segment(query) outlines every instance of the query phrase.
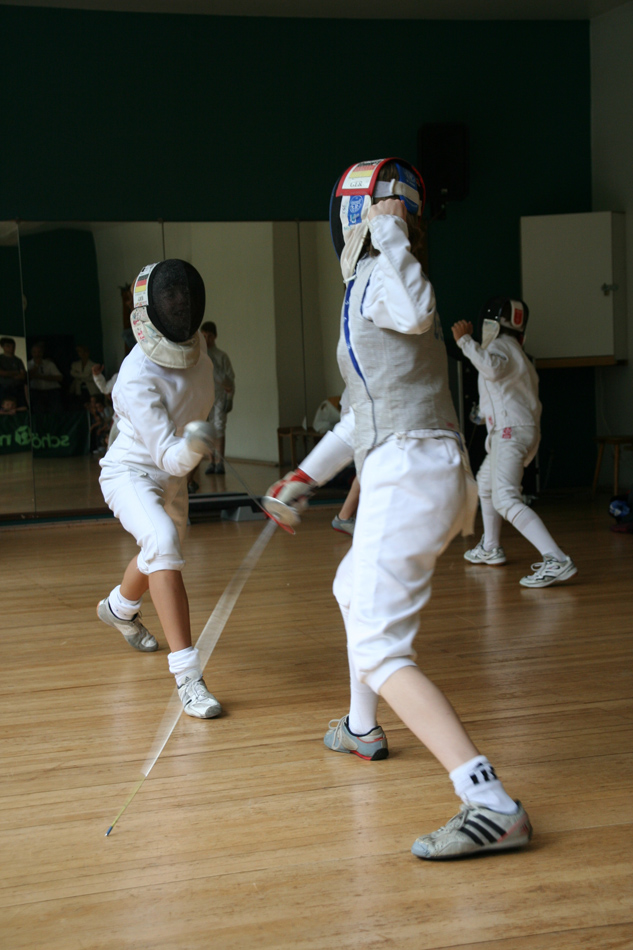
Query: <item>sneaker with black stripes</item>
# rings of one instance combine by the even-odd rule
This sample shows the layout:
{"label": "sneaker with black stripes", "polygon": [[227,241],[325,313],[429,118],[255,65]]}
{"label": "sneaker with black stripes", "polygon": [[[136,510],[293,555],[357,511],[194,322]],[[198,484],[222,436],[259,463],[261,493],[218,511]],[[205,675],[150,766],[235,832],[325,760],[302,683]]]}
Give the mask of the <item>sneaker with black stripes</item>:
{"label": "sneaker with black stripes", "polygon": [[521,803],[517,801],[517,812],[510,814],[501,813],[476,804],[463,804],[459,813],[440,829],[430,834],[419,837],[414,843],[411,850],[414,855],[424,859],[439,860],[465,856],[480,852],[510,849],[527,845],[532,835],[532,827],[528,816]]}

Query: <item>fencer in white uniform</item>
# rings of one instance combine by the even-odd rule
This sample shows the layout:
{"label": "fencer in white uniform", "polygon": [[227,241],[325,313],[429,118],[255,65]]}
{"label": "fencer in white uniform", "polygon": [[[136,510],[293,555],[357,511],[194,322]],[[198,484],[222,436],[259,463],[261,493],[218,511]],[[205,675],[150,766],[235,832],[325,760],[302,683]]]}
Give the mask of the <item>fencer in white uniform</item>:
{"label": "fencer in white uniform", "polygon": [[131,323],[137,343],[122,363],[112,394],[120,432],[100,463],[102,470],[100,482],[106,502],[126,530],[134,537],[141,551],[127,566],[122,582],[97,607],[99,619],[120,631],[133,648],[147,653],[159,648],[156,640],[141,623],[141,597],[149,589],[171,651],[168,658],[170,671],[174,674],[185,712],[197,718],[215,718],[222,709],[203,681],[197,649],[192,647],[188,603],[181,572],[185,562],[181,550],[188,517],[187,473],[211,452],[212,433],[206,420],[214,400],[213,368],[199,330],[204,310],[204,285],[198,271],[185,261],[169,260],[143,268],[135,283]]}
{"label": "fencer in white uniform", "polygon": [[506,563],[506,556],[500,542],[503,519],[508,521],[541,553],[542,561],[533,564],[533,573],[522,578],[520,584],[526,587],[545,587],[568,579],[577,573],[576,565],[558,546],[540,518],[522,499],[523,472],[536,455],[540,439],[541,404],[538,397],[538,376],[523,347],[529,312],[524,302],[496,296],[487,301],[482,312],[482,345],[472,338],[472,323],[459,320],[452,329],[458,346],[478,371],[479,411],[487,425],[486,456],[477,474],[477,479],[484,529],[480,542],[463,556],[471,563],[498,566]]}
{"label": "fencer in white uniform", "polygon": [[[487,759],[479,754],[445,695],[417,668],[413,644],[420,622],[419,613],[429,599],[435,561],[458,532],[471,533],[476,501],[476,485],[470,473],[448,387],[446,354],[432,289],[411,246],[418,237],[424,184],[416,169],[399,159],[353,165],[337,183],[331,221],[346,287],[337,355],[352,409],[293,472],[269,491],[283,503],[301,506],[315,485],[324,483],[353,458],[361,481],[360,500],[352,546],[338,568],[333,588],[346,627],[352,699],[348,716],[332,721],[324,739],[327,748],[373,761],[388,757],[387,737],[375,719],[380,694],[450,773],[456,792],[465,803],[460,814],[437,832],[417,838],[412,850],[417,856],[436,859],[526,844],[532,831],[524,808],[509,797]],[[337,234],[336,216],[342,221]]]}

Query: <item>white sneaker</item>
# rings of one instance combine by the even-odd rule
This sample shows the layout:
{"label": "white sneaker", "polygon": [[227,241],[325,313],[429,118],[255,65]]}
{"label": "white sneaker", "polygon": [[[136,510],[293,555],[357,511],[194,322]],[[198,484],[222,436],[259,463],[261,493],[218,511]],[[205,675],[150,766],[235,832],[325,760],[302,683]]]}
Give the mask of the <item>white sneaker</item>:
{"label": "white sneaker", "polygon": [[119,630],[130,645],[135,649],[141,652],[153,652],[159,649],[158,643],[141,622],[141,613],[139,612],[129,621],[123,620],[116,616],[112,611],[107,597],[97,605],[97,616],[106,624]]}
{"label": "white sneaker", "polygon": [[506,558],[504,550],[501,546],[496,547],[490,550],[486,550],[483,545],[484,539],[483,536],[476,547],[465,552],[464,559],[474,564],[485,564],[491,566],[498,566],[506,563]]}
{"label": "white sneaker", "polygon": [[509,815],[497,812],[476,804],[463,804],[459,813],[444,826],[436,831],[418,838],[412,846],[412,853],[421,858],[434,860],[460,857],[478,852],[502,850],[525,846],[532,836],[532,827],[528,816],[520,802],[516,802],[517,812]]}
{"label": "white sneaker", "polygon": [[187,678],[184,683],[177,687],[179,696],[181,700],[186,714],[195,718],[210,719],[220,716],[222,711],[220,703],[207,689],[204,679],[201,677],[197,679]]}
{"label": "white sneaker", "polygon": [[523,587],[538,588],[545,587],[569,579],[577,573],[577,568],[569,556],[562,562],[550,556],[546,556],[542,562],[537,562],[531,566],[534,573],[521,578],[520,583]]}

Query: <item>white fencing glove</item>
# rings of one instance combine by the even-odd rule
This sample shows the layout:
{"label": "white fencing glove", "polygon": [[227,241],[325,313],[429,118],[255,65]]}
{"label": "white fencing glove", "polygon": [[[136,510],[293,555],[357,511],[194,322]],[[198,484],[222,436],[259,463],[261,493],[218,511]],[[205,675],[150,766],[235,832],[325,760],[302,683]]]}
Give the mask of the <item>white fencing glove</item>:
{"label": "white fencing glove", "polygon": [[262,504],[265,510],[283,524],[294,525],[300,521],[299,514],[307,508],[308,500],[313,493],[317,483],[299,468],[290,472],[281,480],[273,484],[262,499]]}
{"label": "white fencing glove", "polygon": [[210,423],[203,421],[193,421],[184,426],[184,437],[190,449],[204,457],[209,457],[213,452],[213,429]]}

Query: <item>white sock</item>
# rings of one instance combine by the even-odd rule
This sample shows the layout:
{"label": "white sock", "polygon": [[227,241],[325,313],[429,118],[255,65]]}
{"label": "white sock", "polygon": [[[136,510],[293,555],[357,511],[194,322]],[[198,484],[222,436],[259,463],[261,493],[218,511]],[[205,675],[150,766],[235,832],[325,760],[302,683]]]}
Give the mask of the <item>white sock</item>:
{"label": "white sock", "polygon": [[[358,680],[355,674],[351,656],[348,647],[348,660],[350,675],[350,709],[348,719],[348,726],[351,732],[359,736],[365,735],[377,726],[376,715],[379,697],[368,685]],[[341,611],[346,629],[349,611],[341,607]]]}
{"label": "white sock", "polygon": [[485,756],[477,756],[450,772],[450,777],[453,782],[456,794],[461,798],[464,803],[478,804],[498,812],[506,814],[514,814],[518,809],[516,803],[512,800],[503,787],[494,770]]}
{"label": "white sock", "polygon": [[169,671],[175,676],[177,685],[180,686],[187,678],[198,679],[202,676],[198,650],[192,646],[181,650],[168,654]]}
{"label": "white sock", "polygon": [[120,584],[111,591],[108,599],[110,608],[117,618],[124,620],[129,621],[139,612],[141,605],[141,600],[135,601],[131,601],[121,595],[120,588]]}
{"label": "white sock", "polygon": [[[508,519],[519,532],[538,550],[542,557],[549,553],[559,561],[566,561],[566,556],[556,544],[540,517],[528,506],[524,505],[511,510],[508,514]],[[516,510],[516,515],[511,513]]]}
{"label": "white sock", "polygon": [[358,681],[350,668],[350,690],[351,694],[348,726],[351,732],[359,736],[365,735],[377,726],[376,716],[379,696],[366,684]]}
{"label": "white sock", "polygon": [[500,546],[500,538],[503,521],[502,517],[493,506],[490,497],[484,495],[480,500],[484,531],[483,548],[487,551],[491,551]]}

